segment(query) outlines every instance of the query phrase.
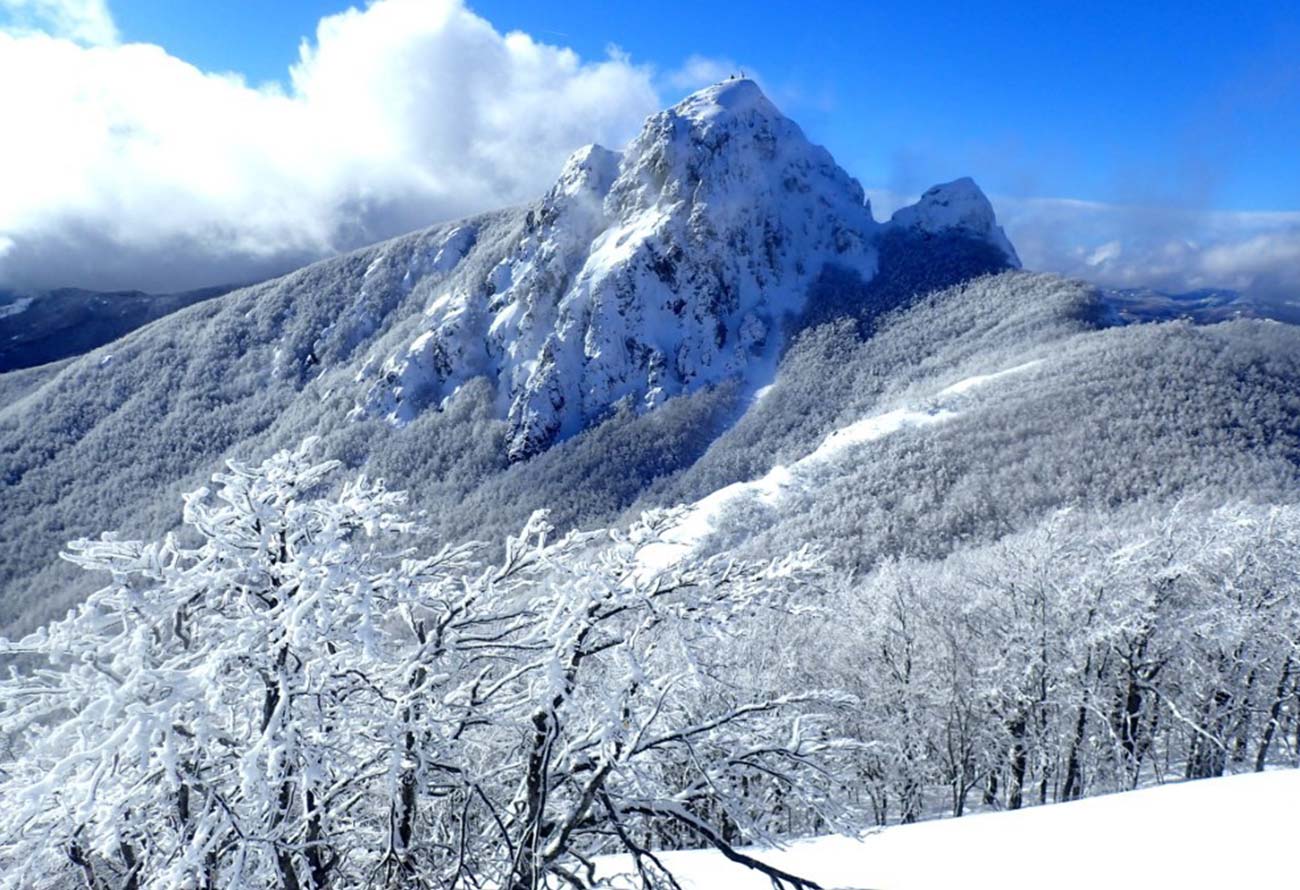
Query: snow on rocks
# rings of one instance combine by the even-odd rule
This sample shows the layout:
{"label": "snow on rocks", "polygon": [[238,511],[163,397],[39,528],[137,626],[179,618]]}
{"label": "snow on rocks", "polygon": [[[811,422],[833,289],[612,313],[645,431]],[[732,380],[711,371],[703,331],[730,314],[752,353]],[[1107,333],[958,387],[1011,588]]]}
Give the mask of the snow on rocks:
{"label": "snow on rocks", "polygon": [[[591,145],[572,155],[550,192],[523,217],[519,233],[485,271],[450,277],[405,345],[370,362],[357,381],[365,388],[356,410],[402,426],[429,408],[440,408],[467,380],[485,375],[496,384],[498,413],[508,421],[510,459],[524,459],[598,421],[619,405],[646,412],[673,396],[736,377],[760,384],[779,354],[784,320],[802,310],[809,287],[829,263],[869,278],[876,272],[879,232],[861,186],[771,103],[752,80],[734,79],[701,90],[650,119],[623,153]],[[954,227],[993,240],[1018,264],[982,193],[967,179],[929,191],[917,206],[897,213],[892,224],[937,230]]]}
{"label": "snow on rocks", "polygon": [[932,234],[955,230],[990,243],[1002,250],[1011,265],[1020,269],[1020,261],[1013,246],[997,222],[991,203],[971,178],[963,177],[948,183],[936,185],[927,190],[916,204],[901,208],[894,213],[889,225],[898,228]]}
{"label": "snow on rocks", "polygon": [[471,376],[493,375],[511,428],[510,455],[522,458],[580,430],[620,403],[646,411],[669,397],[768,365],[779,346],[781,319],[800,310],[809,285],[829,261],[870,276],[875,270],[874,222],[860,185],[774,107],[751,80],[733,80],[707,88],[651,119],[623,154],[592,145],[574,154],[549,194],[530,212],[521,239],[484,280],[454,288],[433,302],[426,327],[403,351],[391,356],[366,397],[367,408],[400,423],[449,396]]}

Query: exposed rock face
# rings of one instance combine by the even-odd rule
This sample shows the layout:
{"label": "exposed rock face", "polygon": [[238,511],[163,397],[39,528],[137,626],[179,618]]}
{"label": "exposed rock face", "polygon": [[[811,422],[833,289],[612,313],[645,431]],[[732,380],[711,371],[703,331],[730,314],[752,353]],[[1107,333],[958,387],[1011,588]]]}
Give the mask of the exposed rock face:
{"label": "exposed rock face", "polygon": [[[523,459],[593,423],[618,405],[648,411],[667,398],[728,378],[763,378],[777,357],[782,319],[802,310],[811,283],[831,264],[868,279],[876,272],[876,239],[883,226],[874,221],[860,185],[773,106],[752,81],[739,79],[709,87],[651,118],[623,154],[591,145],[570,158],[553,189],[528,214],[524,233],[485,277],[454,276],[427,308],[422,332],[404,348],[371,365],[359,378],[367,387],[358,408],[400,424],[443,402],[471,378],[485,374],[496,383],[500,411],[510,424],[510,458]],[[891,225],[960,229],[993,240],[1019,265],[985,198],[968,179],[927,192],[920,205],[897,213]]]}

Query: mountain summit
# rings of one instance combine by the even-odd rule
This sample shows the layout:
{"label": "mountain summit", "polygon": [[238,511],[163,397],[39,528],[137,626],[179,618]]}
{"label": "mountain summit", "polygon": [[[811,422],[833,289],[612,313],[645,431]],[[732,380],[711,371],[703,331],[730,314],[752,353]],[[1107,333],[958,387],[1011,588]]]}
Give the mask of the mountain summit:
{"label": "mountain summit", "polygon": [[[191,306],[64,363],[0,376],[0,625],[44,621],[80,598],[87,582],[54,556],[67,539],[108,529],[155,536],[170,528],[176,496],[226,458],[269,453],[319,434],[326,452],[378,476],[396,478],[439,518],[439,534],[457,541],[515,528],[534,508],[551,507],[557,528],[612,519],[647,490],[698,464],[702,475],[681,476],[675,503],[768,470],[778,450],[797,455],[827,433],[840,412],[857,410],[893,372],[868,373],[858,382],[838,370],[801,374],[811,352],[795,341],[830,337],[847,351],[931,292],[1015,265],[987,201],[969,180],[944,186],[886,224],[873,218],[861,186],[747,79],[716,84],[653,116],[621,152],[591,145],[572,154],[551,188],[535,202],[429,227]],[[1000,301],[998,326],[1010,324],[1008,315],[1060,304],[1017,294]],[[932,347],[908,342],[890,354],[924,358]],[[716,465],[702,458],[710,451],[744,456]],[[713,447],[733,430],[745,447]],[[967,326],[918,329],[942,338]],[[804,378],[818,381],[808,394],[790,388]],[[761,400],[745,398],[772,383]]]}
{"label": "mountain summit", "polygon": [[947,232],[960,232],[988,243],[1000,250],[1013,268],[1021,268],[1018,255],[1002,228],[997,223],[991,203],[971,178],[964,177],[951,182],[937,185],[925,191],[917,203],[900,209],[894,213],[890,222],[893,227],[932,235]]}
{"label": "mountain summit", "polygon": [[[509,457],[523,459],[588,426],[619,405],[645,412],[672,396],[729,378],[767,378],[781,346],[784,323],[803,309],[813,282],[830,266],[867,282],[877,271],[880,224],[874,220],[860,184],[775,107],[751,79],[734,79],[708,87],[651,118],[623,153],[589,145],[571,156],[554,187],[531,212],[504,256],[483,277],[456,279],[429,301],[422,326],[403,346],[371,362],[360,376],[365,388],[356,413],[383,416],[399,426],[445,401],[470,379],[486,375],[496,383],[498,407],[510,424]],[[994,244],[1019,265],[983,194],[968,178],[928,193],[916,207],[896,214],[894,225],[935,231],[951,227]]]}

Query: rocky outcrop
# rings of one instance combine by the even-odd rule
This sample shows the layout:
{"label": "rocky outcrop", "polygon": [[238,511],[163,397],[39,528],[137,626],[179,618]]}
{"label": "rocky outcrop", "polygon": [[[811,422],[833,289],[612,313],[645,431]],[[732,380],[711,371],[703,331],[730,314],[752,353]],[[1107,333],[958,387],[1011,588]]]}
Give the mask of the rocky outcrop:
{"label": "rocky outcrop", "polygon": [[[522,234],[484,276],[449,276],[446,289],[429,303],[421,331],[405,347],[363,371],[360,410],[403,425],[424,410],[440,405],[471,378],[485,374],[496,383],[500,410],[510,425],[509,457],[523,460],[595,422],[619,406],[646,412],[670,397],[734,377],[757,381],[770,373],[780,347],[783,320],[802,311],[811,285],[829,264],[868,280],[876,271],[876,242],[883,227],[873,219],[861,186],[775,107],[751,80],[735,79],[709,87],[651,118],[623,153],[589,145],[571,157],[553,188],[527,215]],[[986,199],[968,179],[927,192],[918,206],[897,213],[889,226],[956,228],[994,241],[1018,265]]]}

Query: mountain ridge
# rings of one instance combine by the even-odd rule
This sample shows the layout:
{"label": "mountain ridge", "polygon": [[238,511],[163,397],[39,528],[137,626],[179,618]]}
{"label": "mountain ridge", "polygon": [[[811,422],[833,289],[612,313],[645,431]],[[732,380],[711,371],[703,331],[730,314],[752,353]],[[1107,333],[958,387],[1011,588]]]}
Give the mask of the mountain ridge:
{"label": "mountain ridge", "polygon": [[[1051,371],[997,387],[1006,404],[980,398],[968,417],[857,449],[835,481],[852,499],[819,490],[800,493],[788,522],[754,521],[755,538],[816,539],[820,528],[838,529],[830,551],[858,548],[860,571],[899,551],[945,552],[964,536],[986,541],[1073,499],[1170,497],[1203,479],[1203,464],[1219,461],[1223,489],[1271,499],[1294,475],[1297,431],[1283,413],[1296,379],[1294,328],[1241,321],[1211,338],[1159,323],[1097,341],[1107,323],[1102,298],[1087,285],[1014,269],[986,200],[962,181],[937,190],[917,213],[878,223],[852,181],[823,150],[798,141],[792,154],[768,138],[774,128],[804,137],[748,96],[751,120],[705,96],[693,107],[652,117],[639,153],[590,148],[577,153],[547,196],[532,204],[431,226],[181,310],[78,358],[0,379],[0,479],[0,624],[28,629],[76,603],[94,582],[55,558],[67,540],[108,530],[152,538],[174,527],[179,494],[203,483],[226,458],[255,461],[316,435],[325,454],[408,489],[437,541],[498,539],[543,507],[560,530],[622,521],[630,510],[688,503],[801,458],[841,427],[899,406],[899,393],[941,391],[956,368],[968,377],[1013,366],[1042,354],[1068,358],[1089,373]],[[1160,405],[1190,375],[1221,398],[1193,400],[1153,422],[1113,422]],[[808,188],[791,206],[722,206],[722,199],[787,195],[782,157],[799,162]],[[1107,481],[1107,449],[1121,445],[1162,454],[1159,469],[1123,462],[1129,480]],[[767,252],[763,220],[801,232],[808,207],[811,251]],[[1079,461],[1051,409],[1067,403],[1094,438]],[[766,339],[751,353],[743,330],[757,306]],[[980,478],[995,478],[1024,491],[980,494]],[[393,385],[403,386],[407,416],[391,418]],[[1163,391],[1127,370],[1155,364]],[[741,247],[733,256],[725,234],[737,219]],[[857,518],[846,532],[841,503],[850,499]],[[952,506],[919,516],[927,497]],[[820,182],[835,213],[821,216]],[[1229,412],[1231,404],[1252,405],[1250,417]],[[1191,360],[1222,350],[1224,360]],[[1045,469],[1025,459],[1042,451]]]}
{"label": "mountain ridge", "polygon": [[0,290],[0,373],[36,367],[76,356],[118,339],[135,329],[185,307],[236,290],[238,285],[218,285],[179,293],[151,294],[138,291],[93,291],[76,288],[63,288],[36,292]]}
{"label": "mountain ridge", "polygon": [[892,227],[930,236],[952,230],[994,244],[1015,268],[1020,262],[993,217],[992,207],[970,178],[928,190],[919,204],[884,224],[875,221],[861,186],[772,105],[753,81],[737,78],[701,90],[651,119],[623,153],[589,145],[573,155],[540,205],[528,213],[522,238],[483,280],[442,292],[424,310],[428,323],[405,345],[381,360],[370,360],[360,375],[368,388],[356,412],[382,416],[398,426],[452,396],[468,379],[485,374],[496,379],[501,409],[511,428],[509,457],[523,460],[576,433],[624,401],[636,411],[651,410],[664,399],[730,378],[769,376],[783,338],[783,322],[803,311],[811,286],[829,265],[868,281],[876,272],[877,237]]}

